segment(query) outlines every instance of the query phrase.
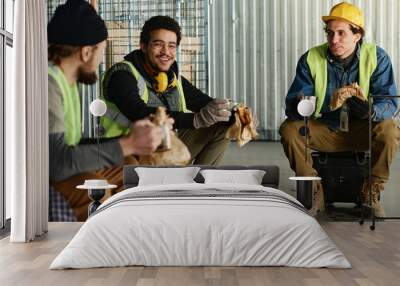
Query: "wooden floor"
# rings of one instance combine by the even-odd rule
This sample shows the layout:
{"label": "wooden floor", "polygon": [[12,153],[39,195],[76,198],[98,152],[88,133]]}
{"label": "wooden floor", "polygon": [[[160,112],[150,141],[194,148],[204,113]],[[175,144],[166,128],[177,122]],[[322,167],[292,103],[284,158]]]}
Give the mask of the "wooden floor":
{"label": "wooden floor", "polygon": [[321,222],[323,227],[352,264],[353,268],[348,270],[336,269],[312,269],[281,267],[132,267],[77,270],[48,270],[50,263],[77,231],[81,225],[80,223],[50,223],[48,234],[31,243],[23,244],[9,243],[8,237],[0,241],[0,286],[35,285],[128,285],[146,286],[161,285],[171,286],[188,285],[224,285],[228,286],[241,285],[245,286],[282,285],[400,285],[400,221],[377,222],[377,227],[375,231],[369,231],[369,222],[362,226],[355,222]]}

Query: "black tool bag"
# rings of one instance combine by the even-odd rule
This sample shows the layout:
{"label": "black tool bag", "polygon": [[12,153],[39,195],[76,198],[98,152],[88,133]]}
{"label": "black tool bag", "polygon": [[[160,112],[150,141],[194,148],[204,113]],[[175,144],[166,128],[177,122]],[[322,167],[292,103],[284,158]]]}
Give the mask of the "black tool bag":
{"label": "black tool bag", "polygon": [[331,204],[335,202],[347,202],[360,204],[360,195],[364,179],[366,179],[368,175],[368,158],[364,152],[337,152],[333,153],[313,152],[312,155],[314,167],[322,179],[322,183],[325,195],[325,204]]}

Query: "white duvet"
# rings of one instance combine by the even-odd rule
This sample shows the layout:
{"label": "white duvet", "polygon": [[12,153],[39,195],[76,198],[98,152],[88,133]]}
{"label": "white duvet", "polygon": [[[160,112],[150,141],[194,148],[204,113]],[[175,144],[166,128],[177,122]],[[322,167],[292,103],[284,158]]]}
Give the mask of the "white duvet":
{"label": "white duvet", "polygon": [[[112,197],[102,204],[96,214],[89,218],[72,240],[50,265],[50,269],[106,267],[135,265],[156,266],[271,266],[351,268],[350,264],[314,218],[305,213],[294,198],[278,190],[261,186],[230,184],[177,184],[173,185],[137,187],[126,190]],[[153,197],[156,192],[162,194],[177,190],[172,197]],[[189,194],[203,194],[199,197]],[[258,195],[251,196],[254,190]],[[218,196],[224,192],[227,196]],[[147,198],[147,194],[153,194]]]}

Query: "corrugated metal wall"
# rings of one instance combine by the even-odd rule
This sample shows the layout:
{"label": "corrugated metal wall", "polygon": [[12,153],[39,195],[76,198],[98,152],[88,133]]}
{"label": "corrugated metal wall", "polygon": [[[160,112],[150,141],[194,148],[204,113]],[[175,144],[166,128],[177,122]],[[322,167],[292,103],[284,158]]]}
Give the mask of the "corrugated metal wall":
{"label": "corrugated metal wall", "polygon": [[[328,15],[331,7],[342,1],[313,0],[209,0],[209,92],[212,97],[229,98],[246,103],[254,108],[260,123],[261,139],[279,140],[278,130],[281,123],[284,119],[284,99],[293,79],[297,62],[300,56],[310,48],[325,41],[321,16]],[[373,41],[385,49],[391,57],[394,69],[398,87],[400,82],[400,71],[398,67],[400,59],[400,27],[398,18],[400,13],[400,0],[357,0],[348,2],[355,4],[364,11],[366,22],[366,41]]]}

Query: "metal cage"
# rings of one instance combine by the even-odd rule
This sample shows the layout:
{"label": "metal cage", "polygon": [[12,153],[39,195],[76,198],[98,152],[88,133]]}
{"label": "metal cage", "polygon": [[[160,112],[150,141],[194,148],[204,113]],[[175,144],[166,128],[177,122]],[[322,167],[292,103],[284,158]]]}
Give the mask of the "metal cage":
{"label": "metal cage", "polygon": [[[129,0],[101,0],[92,2],[97,2],[97,7],[99,14],[105,21],[108,29],[109,35],[103,61],[99,68],[99,78],[110,67],[115,63],[121,61],[126,54],[135,49],[139,48],[139,40],[141,28],[146,20],[151,17],[157,15],[166,15],[172,17],[177,20],[181,27],[182,31],[182,40],[177,53],[177,60],[181,74],[203,92],[207,92],[208,87],[207,40],[207,14],[208,2],[204,0]],[[99,95],[99,82],[92,86],[80,86],[80,91],[82,95],[82,101],[83,137],[89,138],[94,137],[94,121],[88,110],[88,107],[91,101]],[[50,20],[57,6],[66,2],[65,0],[47,0],[48,14],[48,19]]]}

